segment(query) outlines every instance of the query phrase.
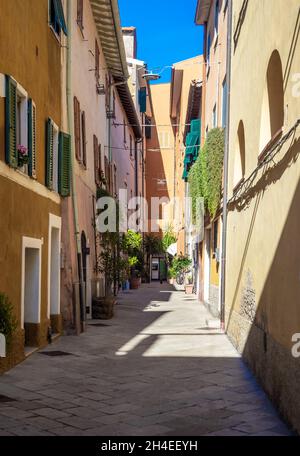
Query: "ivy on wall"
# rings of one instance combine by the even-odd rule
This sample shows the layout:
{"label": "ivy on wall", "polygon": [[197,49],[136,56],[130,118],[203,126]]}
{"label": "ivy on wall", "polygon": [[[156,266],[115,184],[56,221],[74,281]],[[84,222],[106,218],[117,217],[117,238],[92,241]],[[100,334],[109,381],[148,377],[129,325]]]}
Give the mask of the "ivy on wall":
{"label": "ivy on wall", "polygon": [[213,219],[220,204],[223,169],[224,153],[224,129],[216,128],[209,131],[204,145],[196,161],[189,171],[188,177],[190,196],[192,199],[192,208],[193,220],[196,221],[196,207],[198,198],[204,198],[205,207]]}

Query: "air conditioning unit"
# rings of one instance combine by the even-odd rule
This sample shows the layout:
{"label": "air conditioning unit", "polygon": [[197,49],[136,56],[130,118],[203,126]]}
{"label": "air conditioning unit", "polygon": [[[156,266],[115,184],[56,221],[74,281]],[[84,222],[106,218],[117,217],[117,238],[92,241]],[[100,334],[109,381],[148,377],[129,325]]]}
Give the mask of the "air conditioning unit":
{"label": "air conditioning unit", "polygon": [[98,95],[105,95],[105,85],[103,84],[97,83],[96,86],[96,90]]}
{"label": "air conditioning unit", "polygon": [[115,117],[115,111],[113,110],[109,110],[109,108],[106,112],[107,118],[111,119],[115,119],[116,115]]}

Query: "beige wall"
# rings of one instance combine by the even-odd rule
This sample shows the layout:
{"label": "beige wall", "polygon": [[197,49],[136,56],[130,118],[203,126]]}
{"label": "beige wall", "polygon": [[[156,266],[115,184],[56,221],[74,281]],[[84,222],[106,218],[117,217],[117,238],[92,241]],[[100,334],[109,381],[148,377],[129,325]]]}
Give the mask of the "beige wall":
{"label": "beige wall", "polygon": [[[299,374],[299,362],[291,356],[292,335],[300,331],[299,297],[300,293],[299,270],[300,259],[299,240],[300,164],[298,158],[300,148],[299,128],[282,147],[278,156],[267,166],[263,166],[256,175],[247,192],[242,190],[241,198],[231,204],[228,217],[226,284],[226,322],[229,333],[236,346],[242,351],[266,389],[289,420],[300,430],[300,400],[299,387],[293,379]],[[293,95],[295,83],[293,79],[300,70],[300,42],[293,39],[299,8],[299,0],[290,0],[288,7],[285,0],[274,0],[272,10],[268,0],[255,0],[249,2],[237,45],[232,57],[231,111],[229,157],[229,197],[233,196],[235,160],[238,129],[241,119],[244,123],[245,137],[245,180],[255,170],[259,162],[262,103],[266,87],[266,77],[269,60],[274,50],[278,51],[281,58],[284,80],[284,136],[299,117],[300,98]],[[242,1],[235,1],[233,5],[233,17],[238,17]]]}
{"label": "beige wall", "polygon": [[[151,197],[167,198],[172,199],[174,195],[174,167],[175,163],[174,156],[174,139],[169,112],[170,94],[170,83],[164,84],[155,84],[151,85],[151,92],[153,112],[152,124],[157,125],[152,130],[151,140],[147,140],[146,171],[146,192],[150,215],[151,201]],[[169,206],[166,218],[157,220],[158,225],[162,228],[163,222],[170,223],[173,219],[173,211]],[[151,222],[149,221],[149,231]]]}
{"label": "beige wall", "polygon": [[182,178],[184,165],[183,164],[185,153],[184,136],[186,117],[188,105],[191,82],[194,80],[202,81],[203,61],[203,56],[201,55],[174,64],[175,70],[182,70],[182,81],[180,97],[180,101],[177,112],[177,119],[173,122],[179,125],[174,129],[176,148],[176,196],[181,200],[182,216],[182,229],[179,230],[177,245],[178,253],[182,252],[184,254],[186,250],[186,238],[184,230],[184,198],[187,193],[186,188],[186,183]]}

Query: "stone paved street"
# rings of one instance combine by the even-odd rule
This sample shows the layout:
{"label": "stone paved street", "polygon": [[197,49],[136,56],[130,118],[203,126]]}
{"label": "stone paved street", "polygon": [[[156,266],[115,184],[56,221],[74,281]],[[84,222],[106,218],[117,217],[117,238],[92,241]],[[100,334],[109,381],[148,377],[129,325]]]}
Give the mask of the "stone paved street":
{"label": "stone paved street", "polygon": [[[8,402],[0,401],[0,435],[150,435],[159,436],[194,435],[241,435],[289,435],[290,433],[226,337],[217,330],[206,328],[207,311],[193,297],[173,290],[170,285],[149,284],[120,296],[115,318],[109,321],[90,321],[86,333],[78,337],[63,337],[45,349],[32,355],[24,362],[0,378],[0,394],[15,400]],[[69,354],[64,356],[46,356],[44,352],[61,351]]]}

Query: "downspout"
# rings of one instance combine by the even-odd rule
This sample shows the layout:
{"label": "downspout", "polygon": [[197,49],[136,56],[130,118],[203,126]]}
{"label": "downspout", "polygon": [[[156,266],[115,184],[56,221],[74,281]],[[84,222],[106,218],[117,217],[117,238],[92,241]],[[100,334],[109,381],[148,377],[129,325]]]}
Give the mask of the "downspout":
{"label": "downspout", "polygon": [[71,55],[72,47],[72,0],[68,0],[67,5],[67,20],[68,26],[67,49],[66,89],[67,103],[68,127],[71,138],[71,187],[73,211],[75,233],[75,237],[77,256],[78,278],[79,284],[80,316],[81,322],[85,322],[85,314],[83,290],[83,279],[81,243],[80,233],[78,219],[78,209],[76,187],[74,172],[74,131],[73,112],[72,89],[72,59]]}
{"label": "downspout", "polygon": [[227,94],[226,117],[225,143],[224,158],[224,174],[223,205],[223,214],[222,237],[221,269],[221,310],[220,315],[221,325],[221,329],[225,331],[225,285],[226,263],[227,220],[228,204],[228,168],[229,146],[229,135],[230,113],[230,103],[231,81],[231,60],[232,38],[232,0],[229,0],[228,5],[228,19],[227,42],[227,57],[226,66]]}

